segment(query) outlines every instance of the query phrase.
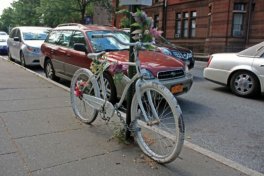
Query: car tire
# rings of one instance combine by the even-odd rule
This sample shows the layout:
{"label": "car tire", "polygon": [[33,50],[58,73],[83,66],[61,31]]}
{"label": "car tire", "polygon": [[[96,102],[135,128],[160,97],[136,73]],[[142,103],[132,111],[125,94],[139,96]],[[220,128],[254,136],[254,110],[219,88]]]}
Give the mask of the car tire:
{"label": "car tire", "polygon": [[230,81],[230,88],[233,93],[238,96],[245,97],[251,97],[257,94],[259,89],[259,84],[258,80],[256,76],[250,72],[246,71],[238,71],[233,74]]}
{"label": "car tire", "polygon": [[110,101],[111,103],[115,103],[117,99],[116,87],[115,86],[114,81],[111,75],[105,72],[104,73],[103,75],[105,83],[107,92],[107,97],[109,102]]}
{"label": "car tire", "polygon": [[22,66],[26,67],[27,66],[23,52],[21,50],[20,55],[20,62]]}
{"label": "car tire", "polygon": [[55,81],[59,81],[59,76],[58,78],[55,74],[55,71],[52,63],[50,59],[49,59],[45,61],[44,70],[46,77],[50,79]]}

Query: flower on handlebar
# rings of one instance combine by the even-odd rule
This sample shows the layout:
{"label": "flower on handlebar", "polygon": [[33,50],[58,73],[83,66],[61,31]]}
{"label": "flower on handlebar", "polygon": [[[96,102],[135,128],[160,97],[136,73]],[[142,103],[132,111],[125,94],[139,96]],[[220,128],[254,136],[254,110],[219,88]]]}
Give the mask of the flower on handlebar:
{"label": "flower on handlebar", "polygon": [[[135,19],[135,23],[131,24],[130,27],[134,27],[137,29],[133,31],[132,34],[134,34],[133,38],[135,41],[148,42],[152,42],[156,39],[154,38],[160,37],[163,32],[154,27],[154,22],[152,18],[147,16],[147,15],[144,11],[137,9],[136,13],[130,12],[126,9],[123,9],[115,13],[118,14],[122,14],[126,16],[123,18],[128,19],[130,15],[131,16]],[[127,22],[126,25],[128,25]],[[130,26],[125,26],[128,27]]]}
{"label": "flower on handlebar", "polygon": [[136,28],[138,28],[131,33],[136,35],[133,38],[134,40],[144,42],[152,42],[156,39],[154,38],[160,37],[163,32],[154,27],[154,23],[152,18],[147,16],[147,15],[144,11],[137,9],[138,10],[134,13],[131,12],[130,14],[134,17],[135,21],[136,22],[130,25]]}

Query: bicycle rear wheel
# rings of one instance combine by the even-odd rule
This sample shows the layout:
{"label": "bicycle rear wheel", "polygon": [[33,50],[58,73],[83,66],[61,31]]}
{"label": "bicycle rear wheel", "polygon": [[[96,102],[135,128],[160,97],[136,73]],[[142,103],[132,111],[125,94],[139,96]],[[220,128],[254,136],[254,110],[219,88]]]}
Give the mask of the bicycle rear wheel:
{"label": "bicycle rear wheel", "polygon": [[[176,159],[180,152],[183,145],[184,139],[184,124],[181,110],[175,98],[167,88],[160,84],[152,82],[143,83],[140,89],[141,95],[141,99],[144,109],[143,111],[140,107],[135,93],[132,101],[131,112],[131,117],[134,118],[132,122],[133,127],[134,131],[134,136],[135,140],[138,144],[142,151],[154,160],[160,163],[167,163],[172,161]],[[143,112],[144,110],[148,119],[144,118]]]}
{"label": "bicycle rear wheel", "polygon": [[75,72],[71,82],[70,93],[71,99],[71,103],[74,113],[78,119],[80,119],[83,123],[90,124],[96,119],[98,112],[97,110],[92,107],[83,99],[83,95],[86,94],[92,95],[98,97],[100,97],[99,89],[98,84],[91,71],[87,69],[83,68],[81,68]]}

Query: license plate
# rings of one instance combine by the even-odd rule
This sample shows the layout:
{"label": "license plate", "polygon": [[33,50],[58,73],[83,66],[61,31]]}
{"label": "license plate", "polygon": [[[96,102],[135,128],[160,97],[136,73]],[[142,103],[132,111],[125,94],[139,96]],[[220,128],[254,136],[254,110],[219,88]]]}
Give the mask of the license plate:
{"label": "license plate", "polygon": [[176,85],[171,87],[171,92],[174,94],[179,93],[183,91],[183,85],[179,84],[181,85]]}

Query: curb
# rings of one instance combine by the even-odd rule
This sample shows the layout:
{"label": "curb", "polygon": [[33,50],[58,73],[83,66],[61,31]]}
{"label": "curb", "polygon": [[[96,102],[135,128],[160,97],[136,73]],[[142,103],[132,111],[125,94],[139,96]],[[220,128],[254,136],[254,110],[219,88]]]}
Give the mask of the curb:
{"label": "curb", "polygon": [[[187,141],[186,139],[184,142],[184,147],[186,147],[201,154],[210,158],[218,162],[236,170],[244,174],[251,176],[264,176],[264,174],[263,174],[259,172],[242,165],[236,162],[226,158],[214,152],[208,150],[197,145]],[[70,88],[67,87],[58,83],[43,76],[35,72],[20,65],[9,60],[7,60],[0,56],[1,59],[5,61],[9,62],[39,77],[59,87],[66,91],[70,92]],[[203,58],[205,59],[200,61],[207,61],[209,57],[205,57],[207,58],[206,60],[204,56]]]}

